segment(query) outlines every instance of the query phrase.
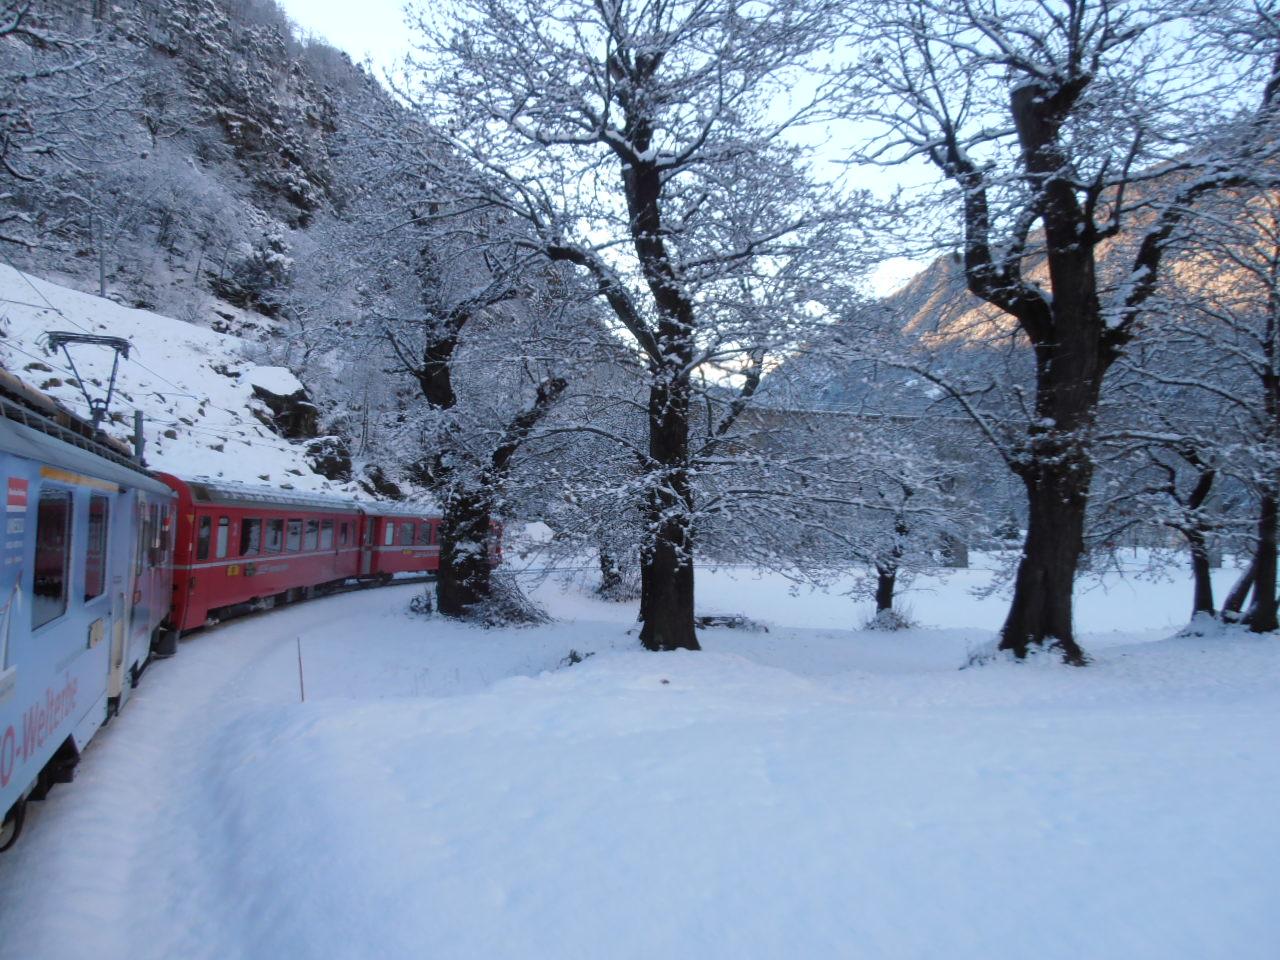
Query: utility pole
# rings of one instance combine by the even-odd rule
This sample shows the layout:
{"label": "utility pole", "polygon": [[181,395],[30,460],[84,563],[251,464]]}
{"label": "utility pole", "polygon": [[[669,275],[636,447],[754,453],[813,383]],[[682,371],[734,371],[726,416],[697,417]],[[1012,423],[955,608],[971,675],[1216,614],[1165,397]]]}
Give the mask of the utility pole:
{"label": "utility pole", "polygon": [[142,410],[135,409],[134,414],[134,433],[133,437],[134,457],[140,466],[146,466],[144,455],[145,442],[144,429],[144,416]]}

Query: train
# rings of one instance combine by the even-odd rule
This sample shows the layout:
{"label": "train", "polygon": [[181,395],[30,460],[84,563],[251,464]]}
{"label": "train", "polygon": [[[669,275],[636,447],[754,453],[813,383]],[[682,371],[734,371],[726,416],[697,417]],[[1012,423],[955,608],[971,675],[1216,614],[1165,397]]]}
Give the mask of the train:
{"label": "train", "polygon": [[[423,508],[152,472],[140,465],[128,449],[11,376],[0,371],[0,469],[5,497],[5,524],[0,573],[0,852],[13,845],[21,832],[27,804],[43,798],[53,785],[69,781],[88,741],[125,705],[151,659],[173,655],[181,636],[235,616],[345,588],[386,583],[396,578],[433,576],[439,569],[439,516]],[[490,563],[501,561],[500,529],[490,544]]]}

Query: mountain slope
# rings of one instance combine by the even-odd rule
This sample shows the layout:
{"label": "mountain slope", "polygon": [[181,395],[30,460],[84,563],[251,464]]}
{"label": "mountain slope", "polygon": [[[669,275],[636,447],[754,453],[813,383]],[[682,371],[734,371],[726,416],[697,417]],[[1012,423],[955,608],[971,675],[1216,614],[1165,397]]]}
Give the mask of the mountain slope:
{"label": "mountain slope", "polygon": [[[88,416],[87,402],[63,351],[49,351],[45,337],[52,330],[125,337],[132,345],[129,359],[121,361],[107,433],[127,442],[133,435],[133,410],[141,410],[145,418],[147,464],[153,468],[187,477],[208,477],[297,489],[357,495],[359,486],[328,480],[314,471],[307,457],[308,440],[292,441],[281,434],[261,391],[282,397],[302,390],[302,385],[286,369],[254,362],[255,345],[238,337],[91,296],[0,266],[0,365],[78,414]],[[69,349],[76,369],[93,397],[105,396],[114,355],[109,348],[73,344]]]}

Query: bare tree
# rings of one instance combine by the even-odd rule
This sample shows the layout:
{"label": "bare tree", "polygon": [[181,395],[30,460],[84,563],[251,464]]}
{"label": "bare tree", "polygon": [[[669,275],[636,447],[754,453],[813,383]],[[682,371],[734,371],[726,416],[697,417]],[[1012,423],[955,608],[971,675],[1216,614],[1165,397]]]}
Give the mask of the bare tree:
{"label": "bare tree", "polygon": [[[1243,160],[1258,165],[1268,153],[1273,88],[1264,85],[1275,53],[1274,44],[1261,41],[1248,50],[1221,42],[1233,5],[1117,0],[1051,0],[1047,2],[901,0],[858,7],[853,31],[861,46],[856,113],[876,117],[886,133],[860,158],[895,163],[921,158],[935,166],[952,188],[963,226],[962,266],[967,290],[1007,319],[1033,356],[1032,396],[1020,439],[987,425],[1011,470],[1023,481],[1028,501],[1028,530],[1000,646],[1022,657],[1037,644],[1056,648],[1069,664],[1088,660],[1074,637],[1071,592],[1084,537],[1098,404],[1105,375],[1132,336],[1136,320],[1158,281],[1174,229],[1197,199],[1248,176]],[[1240,122],[1241,89],[1251,90],[1263,107]],[[1111,250],[1113,273],[1101,264],[1103,250]]]}
{"label": "bare tree", "polygon": [[502,517],[508,481],[517,456],[566,389],[566,355],[553,356],[541,346],[555,328],[573,323],[579,304],[561,276],[565,270],[519,248],[528,227],[498,210],[479,211],[460,198],[454,185],[474,175],[422,118],[386,101],[347,134],[338,159],[349,161],[343,218],[326,220],[320,229],[326,239],[310,251],[312,281],[297,291],[286,308],[300,341],[317,354],[311,366],[321,368],[359,347],[353,365],[395,375],[399,387],[376,399],[382,440],[370,447],[436,496],[442,511],[438,609],[448,616],[467,616],[490,599],[492,530]]}
{"label": "bare tree", "polygon": [[814,321],[832,278],[850,266],[838,229],[848,212],[810,179],[792,132],[816,116],[827,90],[802,68],[833,43],[837,4],[828,0],[771,0],[748,6],[728,0],[568,0],[459,0],[442,29],[436,7],[418,14],[426,44],[422,94],[463,152],[486,173],[471,185],[474,202],[503,210],[531,227],[526,246],[545,258],[576,267],[608,306],[615,326],[642,359],[647,377],[647,448],[643,451],[642,640],[649,649],[698,648],[694,627],[694,489],[691,423],[705,384],[734,387],[710,433],[723,435],[750,401],[769,357],[786,348]]}
{"label": "bare tree", "polygon": [[[1212,424],[1182,456],[1201,467],[1202,477],[1211,464],[1244,484],[1254,503],[1251,565],[1243,583],[1224,604],[1224,617],[1244,619],[1256,633],[1277,630],[1277,542],[1280,519],[1280,284],[1280,201],[1272,190],[1222,190],[1199,209],[1183,240],[1179,268],[1159,295],[1163,310],[1158,345],[1140,371],[1149,381],[1165,391],[1179,391],[1201,407],[1216,411]],[[1251,589],[1252,601],[1244,607]]]}

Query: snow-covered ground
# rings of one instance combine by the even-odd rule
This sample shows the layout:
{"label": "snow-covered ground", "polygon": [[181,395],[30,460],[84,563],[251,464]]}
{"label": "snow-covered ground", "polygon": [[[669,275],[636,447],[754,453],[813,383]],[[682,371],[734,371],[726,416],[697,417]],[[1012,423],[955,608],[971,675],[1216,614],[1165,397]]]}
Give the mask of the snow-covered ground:
{"label": "snow-covered ground", "polygon": [[[20,846],[0,859],[0,958],[13,958],[684,958],[1275,958],[1280,952],[1280,641],[1241,634],[1165,639],[1184,615],[1188,585],[1111,579],[1081,596],[1081,634],[1097,662],[1083,671],[1044,661],[957,669],[999,621],[1003,600],[970,595],[989,575],[980,569],[918,582],[908,601],[926,628],[893,635],[849,630],[866,612],[839,595],[792,591],[782,577],[741,570],[699,571],[702,608],[765,619],[770,632],[705,630],[702,654],[647,654],[636,649],[632,607],[606,604],[549,580],[537,594],[562,620],[530,629],[487,631],[405,614],[414,585],[334,597],[241,620],[184,640],[177,657],[151,668],[130,707],[90,747],[77,780],[34,808]],[[299,703],[298,637],[305,671],[306,703]]]}
{"label": "snow-covered ground", "polygon": [[[105,428],[118,439],[129,440],[133,432],[133,410],[142,410],[146,419],[146,456],[150,467],[189,478],[205,477],[304,490],[357,494],[355,485],[333,483],[315,473],[304,457],[305,444],[292,443],[273,432],[251,412],[270,413],[253,392],[254,383],[279,395],[288,395],[302,386],[286,368],[258,365],[249,359],[251,344],[238,337],[151,312],[131,308],[14,270],[0,263],[0,366],[82,416],[88,416],[88,406],[63,352],[46,350],[45,335],[52,330],[122,337],[131,343],[130,357],[120,363],[111,411],[119,416]],[[114,358],[113,350],[97,346],[71,345],[74,369],[89,385],[92,397],[105,397]]]}

